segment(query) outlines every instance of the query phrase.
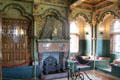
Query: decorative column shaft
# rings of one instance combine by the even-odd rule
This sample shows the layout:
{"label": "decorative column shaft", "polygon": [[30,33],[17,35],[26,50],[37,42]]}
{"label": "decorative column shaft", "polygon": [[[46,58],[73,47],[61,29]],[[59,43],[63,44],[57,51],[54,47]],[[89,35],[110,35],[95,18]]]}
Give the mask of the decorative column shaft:
{"label": "decorative column shaft", "polygon": [[1,38],[2,32],[2,23],[1,16],[1,12],[0,14],[0,80],[2,80],[2,62],[1,64],[2,58],[2,54],[1,49],[2,41],[1,43],[2,37]]}

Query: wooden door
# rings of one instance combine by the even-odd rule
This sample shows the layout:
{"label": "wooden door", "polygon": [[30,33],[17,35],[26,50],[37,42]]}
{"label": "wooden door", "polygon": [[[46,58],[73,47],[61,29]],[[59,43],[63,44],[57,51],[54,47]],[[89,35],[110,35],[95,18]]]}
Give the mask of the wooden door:
{"label": "wooden door", "polygon": [[29,26],[30,22],[28,20],[24,19],[14,19],[2,18],[2,43],[3,43],[2,48],[3,57],[2,64],[4,66],[8,66],[6,67],[12,66],[16,66],[17,64],[17,66],[25,63],[29,64],[30,58],[30,39],[29,28],[30,24]]}
{"label": "wooden door", "polygon": [[0,80],[2,80],[2,72],[1,74],[2,70],[2,67],[1,62],[2,58],[1,47],[2,46],[1,39],[1,34],[2,30],[1,26],[2,28],[1,22],[2,24],[1,15],[1,11],[0,13]]}

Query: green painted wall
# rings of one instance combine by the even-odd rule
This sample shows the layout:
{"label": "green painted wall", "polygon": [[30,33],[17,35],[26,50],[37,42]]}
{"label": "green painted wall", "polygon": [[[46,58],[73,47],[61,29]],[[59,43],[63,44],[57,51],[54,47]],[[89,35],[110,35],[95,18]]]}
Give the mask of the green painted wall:
{"label": "green painted wall", "polygon": [[83,56],[89,56],[91,51],[91,41],[89,40],[79,40],[79,54]]}
{"label": "green painted wall", "polygon": [[110,52],[110,40],[104,40],[101,39],[97,40],[97,56],[102,57],[110,57],[111,59],[112,60],[120,58],[120,53]]}
{"label": "green painted wall", "polygon": [[[28,79],[28,80],[32,78],[33,78],[34,67],[32,66],[24,66],[20,67],[12,67],[6,68],[2,68],[2,75],[3,79],[8,78],[12,80],[13,79],[24,79],[22,78],[27,79]],[[40,70],[39,66],[36,66],[36,77],[40,78],[38,77],[40,77]]]}
{"label": "green painted wall", "polygon": [[97,42],[97,56],[102,57],[110,57],[110,40],[106,40],[98,39]]}

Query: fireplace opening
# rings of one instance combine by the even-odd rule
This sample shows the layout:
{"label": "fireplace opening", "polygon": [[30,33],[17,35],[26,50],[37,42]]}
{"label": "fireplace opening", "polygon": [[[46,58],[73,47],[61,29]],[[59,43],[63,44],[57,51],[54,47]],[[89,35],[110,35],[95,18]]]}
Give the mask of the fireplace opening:
{"label": "fireplace opening", "polygon": [[57,64],[57,59],[51,56],[47,57],[43,62],[43,72],[45,75],[49,74],[53,74],[59,72],[59,64]]}

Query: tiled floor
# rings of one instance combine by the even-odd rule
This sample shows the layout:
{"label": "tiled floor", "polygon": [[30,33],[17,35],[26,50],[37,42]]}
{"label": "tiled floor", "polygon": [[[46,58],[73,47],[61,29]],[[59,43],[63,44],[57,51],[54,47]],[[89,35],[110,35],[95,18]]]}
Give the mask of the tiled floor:
{"label": "tiled floor", "polygon": [[52,79],[55,80],[69,80],[66,78],[62,78],[60,79]]}
{"label": "tiled floor", "polygon": [[[91,70],[87,71],[86,72],[88,75],[90,79],[87,78],[87,77],[84,73],[84,72],[80,72],[84,74],[84,80],[90,80],[91,79],[92,80],[120,80],[120,78],[115,77],[104,73],[99,71]],[[55,80],[69,80],[67,78],[63,78],[61,79],[52,79]],[[78,80],[80,80],[79,78]]]}

